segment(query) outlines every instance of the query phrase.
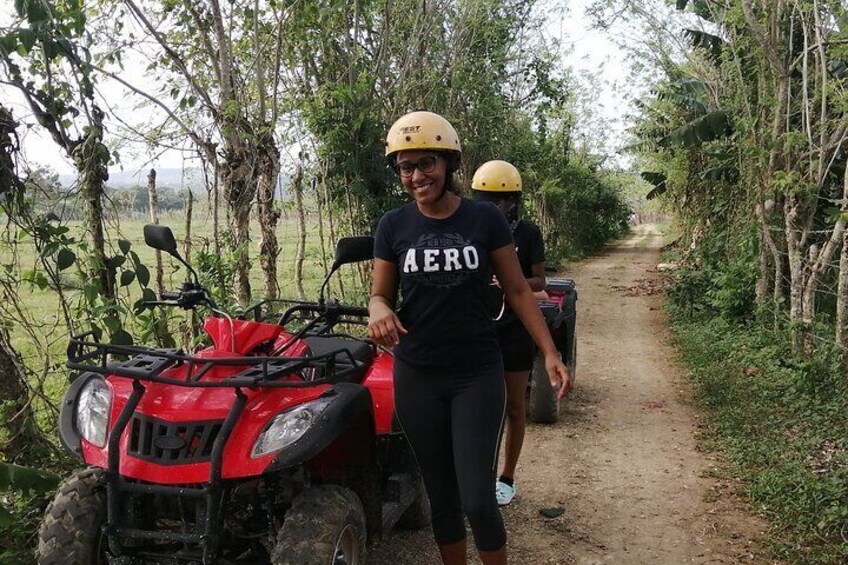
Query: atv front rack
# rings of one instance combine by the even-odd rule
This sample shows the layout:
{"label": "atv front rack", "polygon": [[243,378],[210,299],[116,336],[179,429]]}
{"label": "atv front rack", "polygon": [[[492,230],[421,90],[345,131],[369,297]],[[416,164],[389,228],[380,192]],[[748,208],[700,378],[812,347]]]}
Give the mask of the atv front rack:
{"label": "atv front rack", "polygon": [[[186,387],[273,388],[302,388],[345,381],[360,369],[360,365],[349,350],[343,348],[314,355],[298,357],[270,356],[252,356],[217,358],[205,358],[188,355],[180,350],[106,344],[95,341],[93,331],[71,337],[67,350],[67,366],[72,369],[107,376],[112,375],[138,380]],[[214,367],[243,367],[241,371],[223,379],[203,380]],[[176,367],[184,367],[185,379],[161,375],[167,370]],[[302,380],[280,380],[298,374]],[[309,378],[310,373],[327,375],[319,378]]]}
{"label": "atv front rack", "polygon": [[[189,544],[198,548],[196,557],[188,561],[210,565],[216,561],[223,534],[219,523],[223,494],[222,461],[224,450],[233,429],[246,405],[247,397],[243,389],[277,387],[301,388],[340,382],[361,369],[362,363],[347,349],[339,348],[303,357],[257,356],[210,358],[192,356],[178,350],[104,344],[97,341],[92,332],[73,336],[68,347],[67,367],[80,371],[132,379],[132,391],[107,437],[107,471],[104,476],[107,504],[107,518],[103,530],[110,553],[119,560],[126,558],[131,562],[145,553],[145,545],[163,543],[187,548]],[[161,383],[183,387],[228,387],[234,390],[233,402],[214,439],[210,438],[211,452],[209,456],[210,473],[207,484],[201,486],[152,484],[126,479],[120,475],[121,448],[120,442],[146,390],[145,382]],[[126,523],[126,496],[133,493],[195,498],[202,502],[204,517],[194,531],[167,531],[140,528]],[[204,379],[215,367],[232,367],[235,373],[225,378]],[[181,378],[164,373],[171,368],[181,368]],[[122,539],[134,540],[143,546],[124,546]],[[288,380],[293,375],[299,375],[300,380]],[[309,378],[317,375],[328,375],[321,378]]]}

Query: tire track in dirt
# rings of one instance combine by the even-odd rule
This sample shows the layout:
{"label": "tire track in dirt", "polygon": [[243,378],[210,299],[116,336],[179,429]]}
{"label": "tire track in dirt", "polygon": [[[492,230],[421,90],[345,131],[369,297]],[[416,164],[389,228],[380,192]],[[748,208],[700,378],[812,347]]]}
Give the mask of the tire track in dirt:
{"label": "tire track in dirt", "polygon": [[[696,439],[700,414],[689,402],[691,391],[668,343],[668,330],[653,269],[659,261],[662,235],[654,225],[637,226],[628,238],[564,273],[577,281],[579,294],[577,331],[578,349],[577,388],[565,405],[560,422],[552,426],[529,425],[518,473],[518,498],[503,511],[509,534],[510,564],[698,564],[765,563],[755,542],[767,525],[747,513],[733,494],[734,486],[710,477],[716,465],[712,455],[699,452]],[[372,549],[369,565],[427,565],[440,563],[430,530],[395,533]],[[561,507],[565,514],[551,520],[541,515],[540,508]],[[479,563],[471,550],[469,563]]]}

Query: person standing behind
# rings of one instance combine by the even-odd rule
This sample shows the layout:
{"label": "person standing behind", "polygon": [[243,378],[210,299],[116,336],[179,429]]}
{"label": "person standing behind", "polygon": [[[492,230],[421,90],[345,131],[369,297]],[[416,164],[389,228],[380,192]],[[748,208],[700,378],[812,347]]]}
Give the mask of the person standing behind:
{"label": "person standing behind", "polygon": [[[498,338],[503,358],[507,397],[504,467],[496,483],[496,495],[499,506],[508,505],[516,495],[515,472],[525,436],[526,420],[526,390],[535,352],[532,338],[512,309],[505,304],[496,321]],[[545,249],[541,231],[534,223],[520,218],[522,180],[519,171],[510,163],[500,160],[485,162],[475,173],[472,182],[474,199],[493,202],[504,214],[510,226],[522,273],[532,291],[539,292],[545,289]]]}
{"label": "person standing behind", "polygon": [[[492,204],[461,198],[453,188],[452,173],[458,168],[461,152],[459,139],[452,125],[439,115],[428,112],[413,112],[398,119],[388,132],[385,153],[413,202],[384,214],[376,230],[368,334],[379,345],[395,346],[394,377],[396,414],[418,462],[431,506],[432,528],[444,565],[463,565],[467,562],[466,535],[463,514],[468,518],[483,565],[507,564],[506,533],[495,495],[495,464],[505,405],[503,368],[494,325],[489,310],[488,291],[494,271],[515,313],[529,329],[541,349],[552,385],[563,396],[570,386],[567,370],[561,360],[533,295],[521,272],[510,230],[504,217]],[[395,312],[399,289],[401,297],[401,307]]]}

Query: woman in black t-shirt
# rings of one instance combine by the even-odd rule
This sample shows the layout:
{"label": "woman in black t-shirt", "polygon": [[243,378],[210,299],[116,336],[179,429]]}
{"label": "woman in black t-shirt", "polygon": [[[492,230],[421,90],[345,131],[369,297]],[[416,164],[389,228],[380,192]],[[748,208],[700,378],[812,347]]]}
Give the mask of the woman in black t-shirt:
{"label": "woman in black t-shirt", "polygon": [[[514,477],[525,434],[525,398],[529,375],[533,364],[534,350],[531,336],[512,310],[505,304],[496,317],[496,326],[503,359],[507,398],[504,458],[504,468],[496,483],[496,495],[499,506],[508,505],[516,494]],[[494,160],[483,164],[474,174],[472,185],[475,200],[492,202],[503,212],[511,229],[520,266],[528,285],[533,292],[543,291],[545,287],[545,250],[541,232],[535,224],[519,218],[520,203],[522,191],[522,181],[519,171],[507,161]]]}
{"label": "woman in black t-shirt", "polygon": [[[489,285],[495,273],[514,312],[527,327],[543,353],[552,384],[564,396],[571,384],[518,262],[508,224],[495,206],[462,198],[453,190],[452,175],[460,161],[460,142],[453,127],[443,117],[427,112],[414,112],[399,119],[390,129],[386,143],[386,154],[413,202],[387,213],[381,220],[375,236],[375,257],[370,305],[369,336],[382,345],[395,346],[395,411],[418,461],[431,505],[432,525],[443,563],[450,565],[466,564],[466,546],[463,513],[469,520],[483,565],[506,564],[506,535],[495,497],[495,461],[505,400],[502,360],[489,305]],[[401,304],[395,313],[399,288]]]}

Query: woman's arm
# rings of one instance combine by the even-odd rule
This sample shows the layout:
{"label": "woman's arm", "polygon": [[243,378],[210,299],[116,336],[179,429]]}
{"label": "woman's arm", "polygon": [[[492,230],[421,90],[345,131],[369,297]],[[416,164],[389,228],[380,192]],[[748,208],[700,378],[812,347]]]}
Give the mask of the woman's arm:
{"label": "woman's arm", "polygon": [[368,334],[371,339],[380,345],[393,346],[399,342],[399,335],[408,333],[394,311],[397,294],[397,264],[375,257],[372,273],[372,281],[371,296],[369,304],[369,313]]}
{"label": "woman's arm", "polygon": [[531,266],[531,274],[532,276],[526,279],[530,289],[534,292],[539,292],[544,290],[546,285],[545,262],[535,263]]}
{"label": "woman's arm", "polygon": [[562,398],[571,388],[570,375],[568,370],[562,362],[532,291],[521,270],[515,250],[513,245],[507,245],[490,252],[490,259],[502,288],[510,306],[530,333],[545,358],[545,363],[551,383],[557,391],[558,398]]}

